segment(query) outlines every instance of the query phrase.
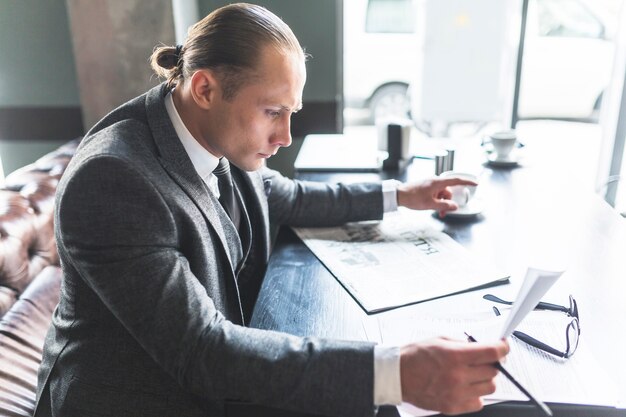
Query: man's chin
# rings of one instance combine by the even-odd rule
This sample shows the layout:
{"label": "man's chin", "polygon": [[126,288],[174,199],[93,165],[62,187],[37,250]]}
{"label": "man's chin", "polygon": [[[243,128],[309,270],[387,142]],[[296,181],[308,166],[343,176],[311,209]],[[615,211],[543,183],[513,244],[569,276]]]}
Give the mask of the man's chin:
{"label": "man's chin", "polygon": [[258,158],[260,159],[255,159],[251,161],[243,161],[240,163],[233,161],[230,162],[242,170],[249,172],[252,172],[257,170],[265,166],[265,159],[263,158]]}

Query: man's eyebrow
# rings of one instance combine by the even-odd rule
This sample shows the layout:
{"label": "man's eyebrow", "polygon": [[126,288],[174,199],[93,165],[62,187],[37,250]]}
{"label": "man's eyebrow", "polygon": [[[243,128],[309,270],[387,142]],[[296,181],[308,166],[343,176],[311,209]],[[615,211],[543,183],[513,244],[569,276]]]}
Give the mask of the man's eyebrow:
{"label": "man's eyebrow", "polygon": [[285,111],[292,112],[297,112],[301,110],[303,106],[302,107],[302,103],[298,104],[295,108],[292,109],[289,107],[285,105],[280,105],[281,109]]}
{"label": "man's eyebrow", "polygon": [[297,107],[292,108],[286,104],[281,104],[280,102],[271,100],[259,100],[259,104],[263,106],[280,109],[280,111],[290,113],[292,112],[295,113],[299,111],[303,108],[303,104],[304,103],[300,102],[295,106]]}

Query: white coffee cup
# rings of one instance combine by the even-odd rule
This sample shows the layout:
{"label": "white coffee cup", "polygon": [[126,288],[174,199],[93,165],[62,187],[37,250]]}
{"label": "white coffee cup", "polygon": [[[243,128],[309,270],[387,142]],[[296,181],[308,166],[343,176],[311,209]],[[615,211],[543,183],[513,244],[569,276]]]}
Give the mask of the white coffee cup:
{"label": "white coffee cup", "polygon": [[493,133],[489,136],[489,140],[492,145],[496,155],[496,159],[500,159],[501,160],[509,158],[512,151],[515,147],[517,142],[517,135],[515,130],[507,130]]}
{"label": "white coffee cup", "polygon": [[[477,186],[469,185],[456,185],[449,187],[452,194],[451,199],[453,201],[461,208],[467,206],[475,196]],[[478,178],[474,175],[469,173],[450,171],[446,171],[438,176],[442,178],[459,178],[477,182]]]}

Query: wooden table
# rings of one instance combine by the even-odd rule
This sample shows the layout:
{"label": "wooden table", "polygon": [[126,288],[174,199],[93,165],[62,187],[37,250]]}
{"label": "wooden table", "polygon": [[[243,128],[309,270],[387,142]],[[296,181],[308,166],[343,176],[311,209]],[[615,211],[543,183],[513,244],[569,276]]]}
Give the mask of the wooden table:
{"label": "wooden table", "polygon": [[[621,398],[626,399],[626,221],[598,196],[578,186],[576,158],[555,162],[549,155],[550,146],[559,147],[559,143],[527,143],[520,166],[512,168],[493,168],[483,163],[484,156],[476,141],[470,140],[457,147],[455,169],[477,173],[480,179],[477,195],[484,204],[484,211],[479,217],[470,221],[441,221],[425,211],[422,218],[424,222],[440,229],[477,256],[512,274],[511,285],[498,288],[497,293],[514,297],[527,267],[540,258],[558,259],[568,269],[548,295],[550,301],[567,304],[567,294],[574,294],[580,308],[581,340],[588,345],[602,366],[618,385]],[[279,234],[251,323],[253,327],[282,331],[301,336],[314,336],[361,340],[368,339],[368,328],[383,315],[391,318],[422,313],[458,312],[485,302],[481,297],[485,291],[475,291],[418,304],[372,315],[367,314],[290,229],[283,229]],[[433,161],[415,158],[406,171],[375,174],[300,173],[298,179],[321,181],[366,181],[395,177],[403,180],[421,178],[434,172]],[[541,414],[524,403],[503,403],[487,407],[479,415],[533,416]],[[556,415],[626,415],[626,410],[621,410],[562,405],[551,405]],[[395,415],[395,410],[386,409],[380,415]]]}

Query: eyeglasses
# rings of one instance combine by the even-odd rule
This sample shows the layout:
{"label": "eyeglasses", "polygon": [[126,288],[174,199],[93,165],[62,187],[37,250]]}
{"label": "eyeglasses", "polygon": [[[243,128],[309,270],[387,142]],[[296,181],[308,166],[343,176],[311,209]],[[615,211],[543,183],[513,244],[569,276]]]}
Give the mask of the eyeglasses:
{"label": "eyeglasses", "polygon": [[[561,358],[567,359],[571,357],[577,350],[580,334],[579,314],[576,300],[570,294],[569,299],[569,307],[543,302],[539,302],[534,310],[541,310],[558,311],[566,313],[572,319],[566,329],[566,349],[562,351],[554,348],[521,331],[514,331],[513,335],[520,340],[534,347]],[[496,296],[491,294],[487,294],[482,297],[490,301],[502,304],[512,305],[512,302],[503,300]],[[498,317],[500,313],[497,307],[493,306],[493,310]]]}

